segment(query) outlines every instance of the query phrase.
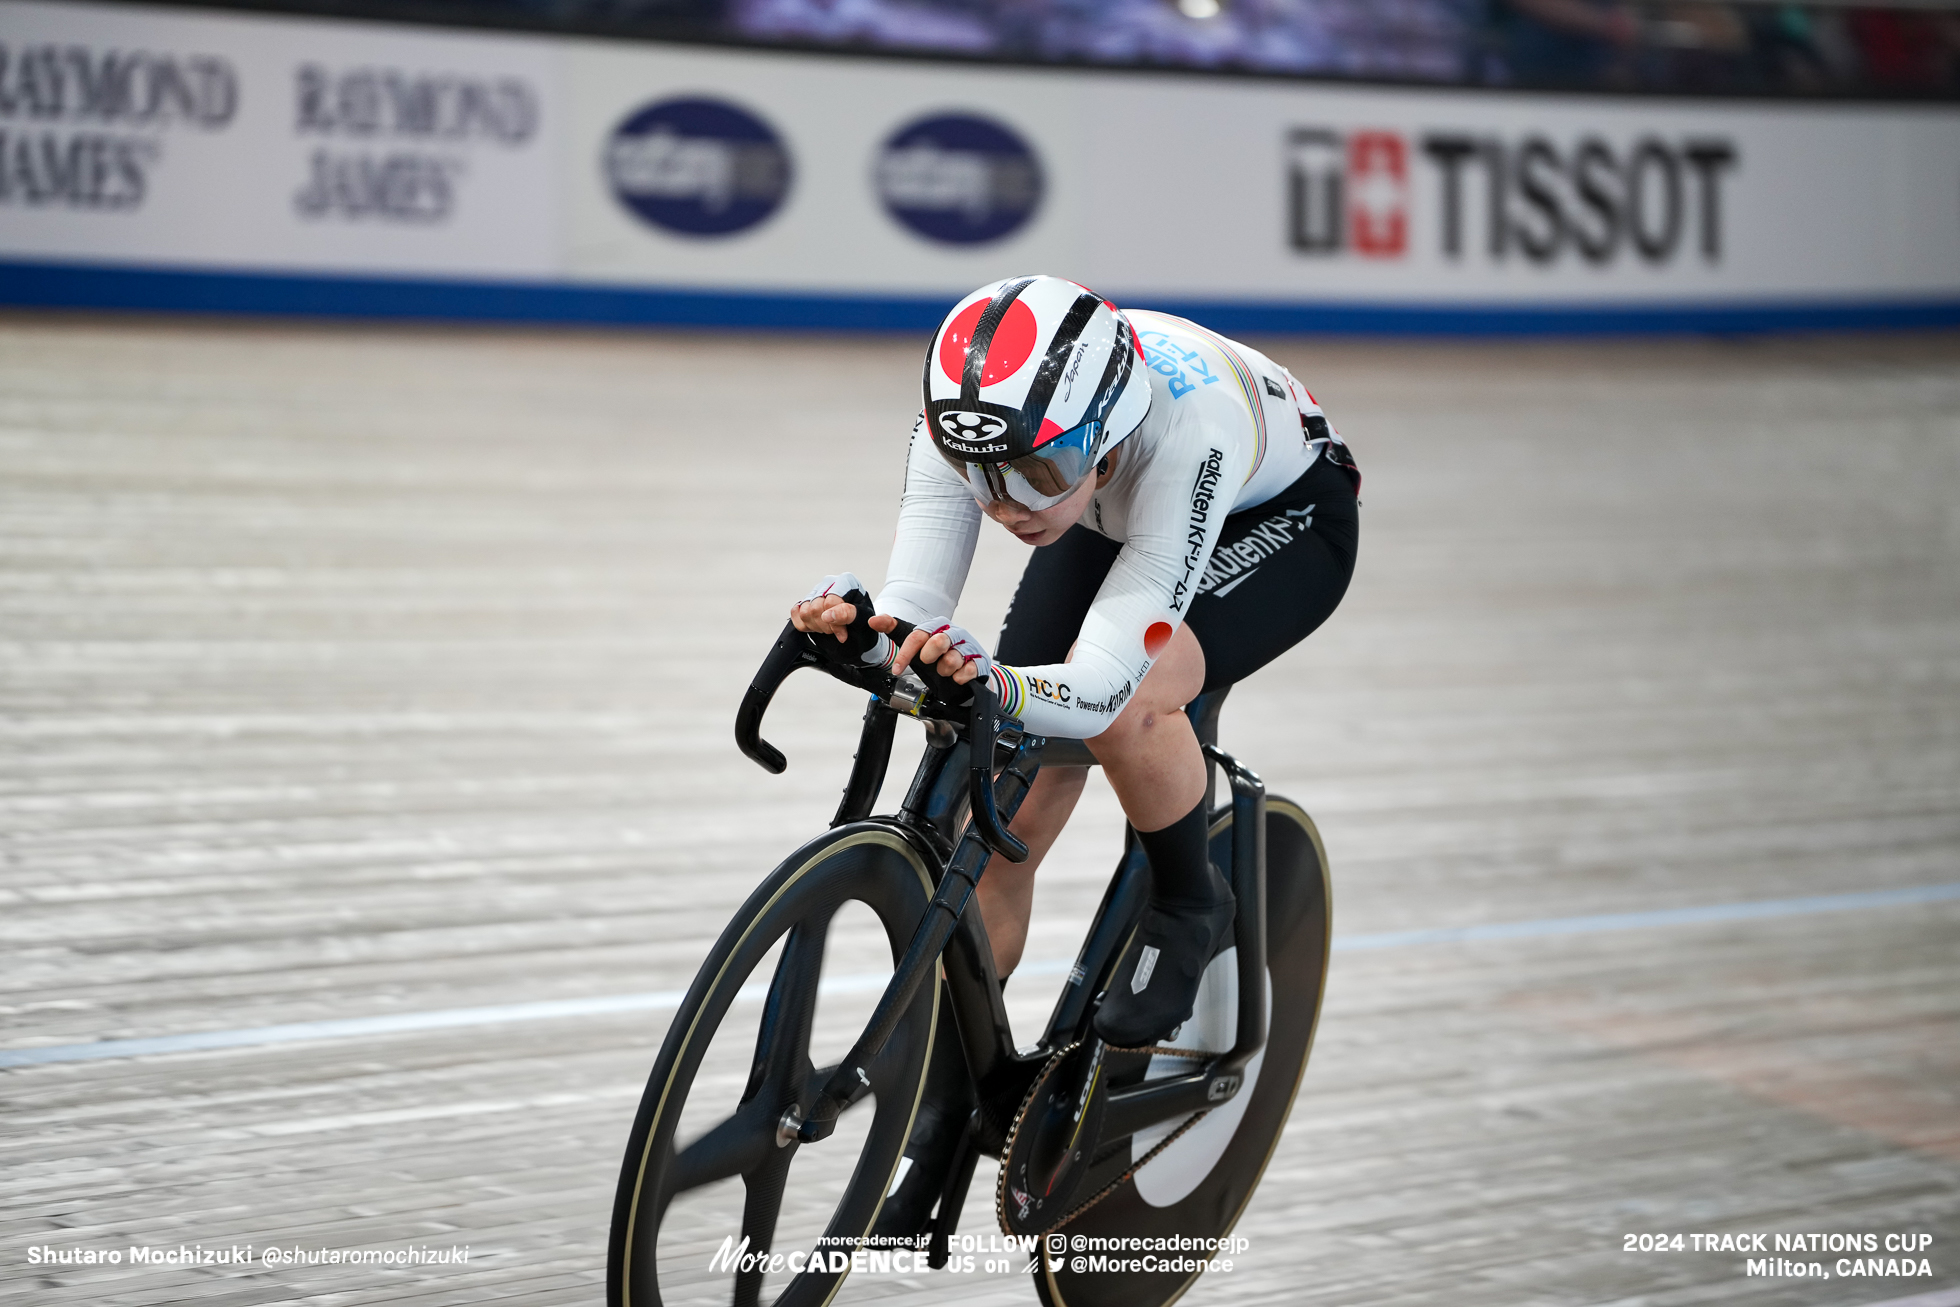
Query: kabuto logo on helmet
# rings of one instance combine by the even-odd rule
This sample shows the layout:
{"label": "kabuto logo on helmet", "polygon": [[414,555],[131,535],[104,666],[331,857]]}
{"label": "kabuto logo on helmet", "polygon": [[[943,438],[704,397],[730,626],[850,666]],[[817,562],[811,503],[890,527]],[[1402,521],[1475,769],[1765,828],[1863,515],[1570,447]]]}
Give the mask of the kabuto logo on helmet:
{"label": "kabuto logo on helmet", "polygon": [[1007,429],[1007,422],[998,416],[970,411],[950,411],[939,414],[938,421],[945,445],[959,453],[987,453],[1004,451],[1006,447],[1002,439]]}

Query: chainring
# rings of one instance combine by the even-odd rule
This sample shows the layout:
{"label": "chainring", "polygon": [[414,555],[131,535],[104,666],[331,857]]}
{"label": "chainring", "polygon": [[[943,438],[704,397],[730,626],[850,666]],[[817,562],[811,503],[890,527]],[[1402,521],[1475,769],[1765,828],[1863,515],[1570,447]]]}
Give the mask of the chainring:
{"label": "chainring", "polygon": [[1052,1056],[1035,1079],[1013,1121],[1002,1153],[997,1192],[997,1217],[1004,1233],[1019,1236],[1042,1235],[1063,1225],[1116,1190],[1202,1118],[1205,1112],[1195,1112],[1140,1158],[1131,1160],[1130,1135],[1106,1142],[1101,1131],[1111,1085],[1137,1083],[1154,1055],[1207,1059],[1216,1053],[1160,1047],[1110,1048],[1093,1038],[1066,1046]]}

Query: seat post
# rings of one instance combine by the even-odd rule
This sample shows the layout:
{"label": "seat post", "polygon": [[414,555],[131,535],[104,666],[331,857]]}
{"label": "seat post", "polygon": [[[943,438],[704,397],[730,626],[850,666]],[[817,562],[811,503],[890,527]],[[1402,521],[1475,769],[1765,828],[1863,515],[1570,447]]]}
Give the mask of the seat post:
{"label": "seat post", "polygon": [[[1185,709],[1201,746],[1217,747],[1218,723],[1223,704],[1232,687],[1228,685],[1214,691],[1201,694],[1190,702]],[[1206,774],[1205,811],[1209,815],[1216,807],[1217,765],[1206,757]]]}

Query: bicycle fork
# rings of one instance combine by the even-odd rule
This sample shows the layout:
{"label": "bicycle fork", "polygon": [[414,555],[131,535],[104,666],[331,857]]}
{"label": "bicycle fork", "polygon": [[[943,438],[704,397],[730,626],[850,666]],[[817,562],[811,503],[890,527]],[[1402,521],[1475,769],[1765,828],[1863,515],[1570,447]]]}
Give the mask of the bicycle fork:
{"label": "bicycle fork", "polygon": [[[1022,735],[993,789],[989,824],[976,813],[948,862],[934,895],[866,1029],[822,1089],[807,1115],[799,1118],[793,1106],[778,1128],[778,1144],[818,1142],[833,1133],[840,1114],[869,1092],[870,1082],[864,1066],[879,1055],[921,985],[926,982],[949,943],[995,850],[985,825],[994,824],[997,832],[1011,822],[1037,774],[1043,737]],[[975,750],[977,757],[991,757],[992,741],[987,739],[985,751]]]}

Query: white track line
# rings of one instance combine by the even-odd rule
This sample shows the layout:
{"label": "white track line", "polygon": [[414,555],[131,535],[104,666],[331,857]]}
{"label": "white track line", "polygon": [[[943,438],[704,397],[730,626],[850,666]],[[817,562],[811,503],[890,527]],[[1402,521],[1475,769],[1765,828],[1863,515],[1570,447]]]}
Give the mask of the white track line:
{"label": "white track line", "polygon": [[[298,1023],[262,1027],[0,1050],[0,1069],[187,1052],[263,1046],[515,1022],[672,1010],[685,999],[685,990],[650,992]],[[1656,927],[1760,920],[1853,910],[1905,906],[1960,899],[1960,882],[1889,890],[1721,904],[1682,908],[1335,937],[1333,951],[1346,952],[1426,945],[1565,936]],[[821,984],[820,993],[833,994],[882,989],[891,973],[836,977]],[[1067,960],[1023,964],[1016,973],[1025,976],[1059,974],[1073,965]],[[1906,1298],[1898,1307],[1960,1307],[1960,1299],[1935,1303]],[[738,1001],[759,1001],[767,986],[757,983],[738,991]]]}
{"label": "white track line", "polygon": [[1960,882],[1879,891],[1744,902],[1638,912],[1569,917],[1452,928],[1441,928],[1335,938],[1333,952],[1402,947],[1423,944],[1471,942],[1585,934],[1664,926],[1769,919],[1850,910],[1923,904],[1960,898]]}

